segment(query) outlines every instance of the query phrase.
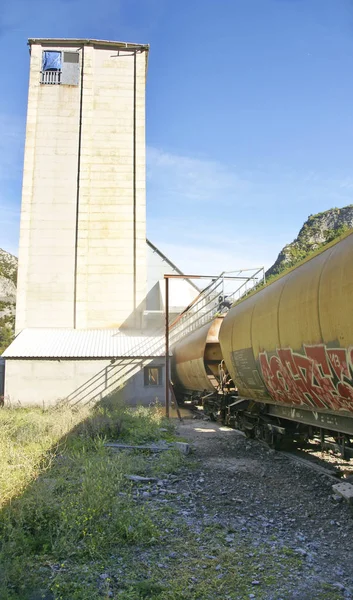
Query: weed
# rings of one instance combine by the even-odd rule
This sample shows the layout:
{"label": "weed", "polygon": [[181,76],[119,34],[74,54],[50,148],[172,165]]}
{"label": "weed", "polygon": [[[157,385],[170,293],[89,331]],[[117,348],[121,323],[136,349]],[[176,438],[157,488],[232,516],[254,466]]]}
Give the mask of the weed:
{"label": "weed", "polygon": [[[24,600],[31,597],[31,591],[45,588],[56,599],[102,598],[103,591],[94,579],[89,587],[80,580],[67,581],[64,569],[58,566],[69,560],[82,565],[89,561],[99,561],[115,548],[139,544],[149,545],[155,543],[160,535],[151,510],[135,503],[132,492],[132,484],[124,476],[129,473],[142,474],[152,469],[147,455],[127,452],[112,453],[103,443],[108,439],[122,439],[139,442],[161,438],[160,428],[163,422],[161,411],[157,409],[138,408],[134,411],[121,405],[107,405],[92,410],[73,411],[64,406],[54,411],[44,411],[37,409],[5,409],[0,412],[0,493],[2,509],[0,516],[0,598],[5,600]],[[175,470],[181,464],[174,452],[165,452],[167,472]],[[162,472],[163,467],[158,456],[155,472]]]}

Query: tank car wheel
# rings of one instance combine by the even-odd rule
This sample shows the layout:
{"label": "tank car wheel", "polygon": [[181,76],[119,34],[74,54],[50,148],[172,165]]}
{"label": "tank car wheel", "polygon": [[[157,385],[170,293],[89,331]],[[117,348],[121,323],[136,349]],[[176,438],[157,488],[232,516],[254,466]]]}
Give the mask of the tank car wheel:
{"label": "tank car wheel", "polygon": [[252,429],[245,429],[244,433],[245,433],[246,438],[250,439],[254,439],[255,437],[255,432],[254,428]]}
{"label": "tank car wheel", "polygon": [[266,429],[265,436],[265,441],[271,449],[275,449],[275,434],[271,431],[267,431]]}
{"label": "tank car wheel", "polygon": [[256,425],[253,431],[254,431],[254,437],[259,440],[263,440],[263,430],[261,426],[262,425],[258,425],[260,424]]}
{"label": "tank car wheel", "polygon": [[283,443],[284,439],[283,435],[279,434],[274,434],[274,443],[273,447],[275,450],[279,450],[283,447]]}

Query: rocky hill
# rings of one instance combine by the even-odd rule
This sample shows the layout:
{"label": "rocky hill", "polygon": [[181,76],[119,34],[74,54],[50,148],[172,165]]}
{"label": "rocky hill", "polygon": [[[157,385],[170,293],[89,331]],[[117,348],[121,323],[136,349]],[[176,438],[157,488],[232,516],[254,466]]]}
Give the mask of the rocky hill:
{"label": "rocky hill", "polygon": [[276,275],[293,266],[316,250],[319,249],[346,231],[353,228],[353,204],[342,208],[334,208],[315,215],[310,215],[300,230],[296,239],[281,250],[276,261],[266,273],[266,280]]}
{"label": "rocky hill", "polygon": [[16,293],[17,267],[18,263],[17,258],[1,249],[0,250],[0,355],[13,339],[15,311]]}

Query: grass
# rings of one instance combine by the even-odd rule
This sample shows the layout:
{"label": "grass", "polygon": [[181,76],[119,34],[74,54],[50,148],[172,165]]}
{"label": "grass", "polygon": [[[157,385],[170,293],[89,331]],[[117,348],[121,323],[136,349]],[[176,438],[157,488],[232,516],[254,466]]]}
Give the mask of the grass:
{"label": "grass", "polygon": [[[180,499],[174,495],[158,501],[153,496],[146,501],[139,485],[127,480],[126,473],[159,477],[166,481],[175,472],[178,480],[196,464],[174,450],[154,454],[126,451],[113,452],[104,446],[106,440],[115,439],[141,443],[160,439],[175,440],[173,427],[164,420],[160,410],[143,408],[134,410],[121,406],[107,406],[91,411],[74,412],[64,407],[54,411],[4,409],[0,411],[0,495],[2,504],[0,514],[0,600],[7,600],[162,600],[246,600],[253,592],[257,600],[267,600],[269,591],[279,579],[285,579],[291,571],[300,571],[302,558],[289,549],[271,542],[272,546],[258,545],[253,539],[215,524],[203,524],[202,513],[190,524],[180,513]],[[317,598],[335,600],[340,597],[339,592],[330,586],[319,590]],[[231,532],[235,539],[229,543],[226,538]]]}
{"label": "grass", "polygon": [[14,410],[2,408],[0,412],[0,509],[25,490],[29,483],[34,480],[44,471],[50,467],[52,460],[56,455],[60,440],[82,421],[88,417],[88,410],[83,410],[75,413],[69,409],[62,409],[58,411],[42,411],[38,409],[20,409]]}
{"label": "grass", "polygon": [[[69,559],[77,564],[98,560],[110,552],[113,547],[139,543],[149,544],[158,539],[159,532],[148,511],[141,507],[137,509],[132,500],[132,483],[126,480],[125,473],[143,474],[149,471],[157,474],[161,469],[158,459],[151,468],[148,454],[123,452],[113,453],[103,445],[107,439],[121,439],[131,442],[154,441],[165,435],[170,438],[172,429],[167,425],[167,434],[161,434],[162,416],[160,410],[140,408],[134,411],[123,407],[102,407],[90,414],[88,410],[74,413],[68,407],[53,411],[6,409],[0,410],[0,493],[2,510],[0,514],[0,599],[30,599],[33,590],[40,589],[44,581],[46,589],[52,589],[52,598],[64,598],[55,582],[56,564]],[[178,452],[166,451],[165,468],[171,472],[182,460]]]}

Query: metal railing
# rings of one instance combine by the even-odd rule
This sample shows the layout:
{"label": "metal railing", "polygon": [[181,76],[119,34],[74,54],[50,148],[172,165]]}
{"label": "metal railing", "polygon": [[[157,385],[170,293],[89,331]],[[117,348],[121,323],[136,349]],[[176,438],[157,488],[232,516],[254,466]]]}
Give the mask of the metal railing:
{"label": "metal railing", "polygon": [[57,70],[48,70],[46,71],[41,71],[41,84],[47,84],[51,85],[60,84],[61,82],[61,71]]}
{"label": "metal railing", "polygon": [[[213,278],[210,284],[200,292],[190,305],[185,308],[169,325],[169,342],[168,346],[172,348],[180,339],[209,322],[218,315],[223,314],[228,310],[226,306],[221,307],[220,297],[227,300],[229,304],[247,294],[254,287],[264,280],[264,268],[239,270],[231,273],[223,273],[218,277]],[[123,388],[127,381],[144,367],[150,364],[153,358],[165,356],[166,346],[164,328],[154,332],[154,336],[149,336],[129,349],[129,356],[120,356],[111,361],[111,365],[105,367],[88,381],[73,392],[66,398],[66,402],[73,406],[85,404],[94,404],[110,394]]]}
{"label": "metal railing", "polygon": [[264,267],[251,269],[244,269],[232,272],[225,272],[211,282],[198,296],[169,326],[169,332],[170,344],[173,345],[184,336],[201,327],[217,316],[226,313],[229,306],[246,294],[255,286],[265,281]]}

